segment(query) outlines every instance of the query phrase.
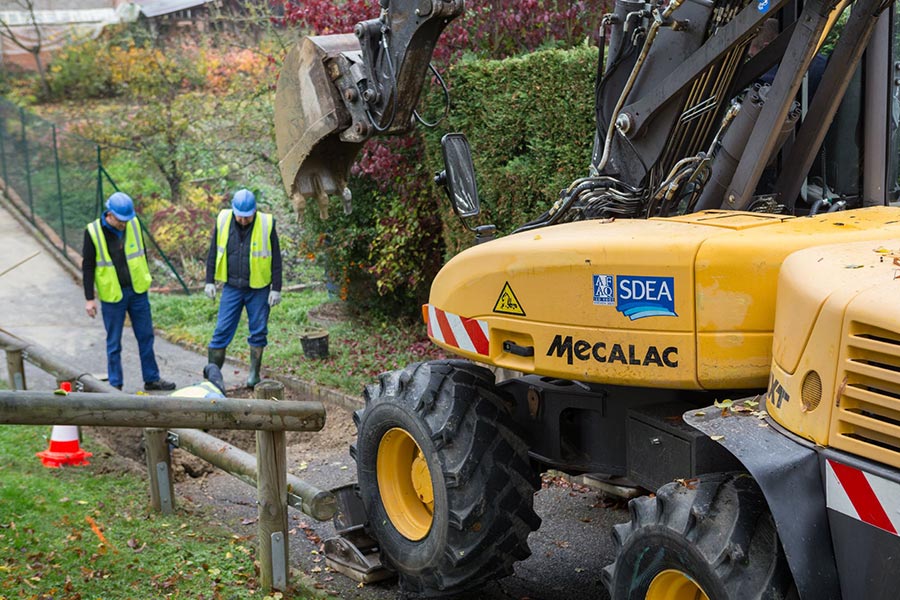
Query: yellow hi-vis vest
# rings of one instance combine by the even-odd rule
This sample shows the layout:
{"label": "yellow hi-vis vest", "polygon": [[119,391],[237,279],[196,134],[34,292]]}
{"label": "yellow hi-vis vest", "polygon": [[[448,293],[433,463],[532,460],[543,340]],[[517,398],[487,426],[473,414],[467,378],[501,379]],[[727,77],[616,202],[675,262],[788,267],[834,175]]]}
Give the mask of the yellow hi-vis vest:
{"label": "yellow hi-vis vest", "polygon": [[173,396],[195,398],[223,398],[225,397],[219,389],[215,385],[208,381],[204,381],[172,392],[168,395]]}
{"label": "yellow hi-vis vest", "polygon": [[[119,302],[123,297],[121,286],[102,230],[101,220],[98,218],[86,227],[96,249],[96,259],[95,282],[99,299],[104,302],[112,303]],[[151,282],[151,277],[147,260],[139,223],[136,217],[127,222],[125,231],[124,246],[125,257],[132,281],[132,287],[135,293],[144,293],[149,289]]]}
{"label": "yellow hi-vis vest", "polygon": [[[257,211],[251,234],[251,243],[249,265],[250,271],[249,284],[252,289],[260,289],[272,284],[272,260],[271,237],[273,226],[273,215]],[[215,280],[227,283],[227,244],[233,212],[231,209],[223,209],[217,217],[217,252],[215,270]]]}

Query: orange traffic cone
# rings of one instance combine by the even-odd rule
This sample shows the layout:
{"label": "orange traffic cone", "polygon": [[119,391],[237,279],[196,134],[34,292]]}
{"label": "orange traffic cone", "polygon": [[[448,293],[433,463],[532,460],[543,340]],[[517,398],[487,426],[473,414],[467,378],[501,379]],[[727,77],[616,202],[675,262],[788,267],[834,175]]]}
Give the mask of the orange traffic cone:
{"label": "orange traffic cone", "polygon": [[89,464],[86,458],[93,455],[80,449],[78,426],[53,426],[49,449],[35,454],[40,457],[45,467],[56,468],[63,466],[80,466]]}
{"label": "orange traffic cone", "polygon": [[[93,454],[80,449],[78,426],[64,425],[66,426],[53,426],[48,450],[35,454],[41,458],[44,467],[57,468],[64,466],[82,466],[90,463],[85,459]],[[63,382],[60,386],[60,392],[65,393],[71,392],[71,383]]]}

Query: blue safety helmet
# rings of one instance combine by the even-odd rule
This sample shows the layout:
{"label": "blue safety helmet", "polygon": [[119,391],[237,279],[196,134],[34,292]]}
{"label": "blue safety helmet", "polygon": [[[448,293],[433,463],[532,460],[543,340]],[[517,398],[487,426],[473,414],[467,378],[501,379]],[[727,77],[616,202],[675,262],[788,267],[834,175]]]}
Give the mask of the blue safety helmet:
{"label": "blue safety helmet", "polygon": [[232,196],[232,207],[235,215],[239,217],[248,217],[253,216],[256,211],[256,201],[253,193],[246,189],[240,189]]}
{"label": "blue safety helmet", "polygon": [[132,199],[127,194],[120,192],[115,192],[110,196],[106,202],[106,207],[113,216],[120,221],[127,222],[135,217],[134,205]]}

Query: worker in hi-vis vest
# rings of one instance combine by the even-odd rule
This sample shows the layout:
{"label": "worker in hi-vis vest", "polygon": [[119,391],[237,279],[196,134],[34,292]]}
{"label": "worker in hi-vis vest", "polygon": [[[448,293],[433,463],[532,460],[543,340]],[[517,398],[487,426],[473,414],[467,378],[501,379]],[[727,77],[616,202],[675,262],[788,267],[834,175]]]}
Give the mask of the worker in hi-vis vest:
{"label": "worker in hi-vis vest", "polygon": [[254,193],[242,188],[233,195],[230,208],[219,212],[214,229],[207,258],[205,294],[212,300],[216,294],[216,281],[223,283],[216,327],[208,347],[208,361],[221,367],[224,362],[226,349],[234,337],[240,318],[242,309],[246,309],[249,331],[250,373],[246,383],[247,387],[254,387],[260,380],[260,371],[263,351],[267,343],[267,325],[270,309],[281,301],[282,276],[282,260],[274,217],[270,214],[258,212]]}
{"label": "worker in hi-vis vest", "polygon": [[139,350],[144,389],[148,391],[175,389],[175,384],[161,378],[154,351],[154,332],[148,293],[151,280],[140,223],[136,217],[132,199],[124,193],[116,192],[106,200],[106,211],[96,220],[87,225],[84,236],[82,259],[83,288],[86,300],[85,308],[89,317],[94,318],[98,312],[94,289],[96,285],[96,297],[100,299],[102,317],[106,333],[108,383],[121,390],[123,386],[123,373],[121,357],[121,343],[126,314],[130,317]]}

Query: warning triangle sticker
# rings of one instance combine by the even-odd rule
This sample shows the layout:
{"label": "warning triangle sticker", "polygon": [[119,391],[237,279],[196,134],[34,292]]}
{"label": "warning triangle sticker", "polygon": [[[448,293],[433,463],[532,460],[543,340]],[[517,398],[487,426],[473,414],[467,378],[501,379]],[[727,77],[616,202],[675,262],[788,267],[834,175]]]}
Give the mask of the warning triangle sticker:
{"label": "warning triangle sticker", "polygon": [[527,316],[511,287],[508,282],[506,282],[497,300],[493,309],[494,313],[508,314],[522,316]]}

